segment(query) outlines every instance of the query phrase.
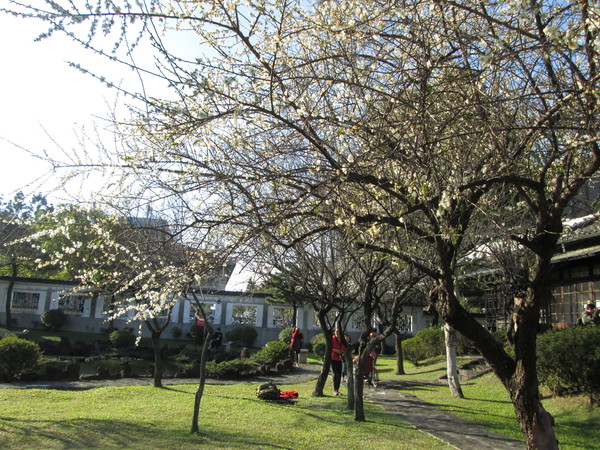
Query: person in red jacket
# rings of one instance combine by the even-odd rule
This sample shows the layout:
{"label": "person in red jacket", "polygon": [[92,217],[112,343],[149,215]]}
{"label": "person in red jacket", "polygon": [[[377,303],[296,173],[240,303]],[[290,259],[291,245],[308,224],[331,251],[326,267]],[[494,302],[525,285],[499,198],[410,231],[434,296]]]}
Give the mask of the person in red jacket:
{"label": "person in red jacket", "polygon": [[341,382],[342,368],[342,362],[345,349],[345,346],[341,337],[338,329],[336,328],[332,337],[331,367],[333,374],[333,383],[334,391],[333,395],[336,396],[342,395],[339,390]]}
{"label": "person in red jacket", "polygon": [[290,348],[293,354],[293,358],[294,365],[299,366],[299,354],[302,348],[303,342],[303,335],[300,331],[298,327],[294,327],[292,332],[291,339]]}

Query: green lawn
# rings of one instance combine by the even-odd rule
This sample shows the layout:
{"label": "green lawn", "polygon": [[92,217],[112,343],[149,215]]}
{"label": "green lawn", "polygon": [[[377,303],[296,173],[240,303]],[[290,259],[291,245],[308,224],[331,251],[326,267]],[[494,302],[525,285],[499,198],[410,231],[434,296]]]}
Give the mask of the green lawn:
{"label": "green lawn", "polygon": [[[447,386],[426,386],[412,387],[404,391],[412,394],[460,417],[507,436],[523,439],[507,392],[495,376],[491,373],[462,384],[465,399],[456,399],[452,397]],[[544,407],[555,417],[555,430],[561,449],[583,449],[600,448],[600,408],[589,408],[587,396],[557,398],[546,393],[543,401]],[[405,363],[406,375],[395,375],[395,359],[391,357],[380,357],[377,363],[382,380],[415,380],[434,381],[446,373],[445,358],[439,358],[431,364],[415,367],[409,363]]]}
{"label": "green lawn", "polygon": [[[272,404],[255,399],[255,385],[243,384],[221,386],[207,385],[201,411],[201,435],[190,435],[189,431],[196,385],[176,386],[159,389],[148,387],[102,388],[85,391],[66,391],[31,389],[0,389],[0,448],[81,448],[100,447],[157,448],[161,447],[176,448],[208,447],[213,448],[269,447],[274,446],[285,448],[427,449],[448,448],[445,444],[416,430],[372,404],[366,404],[367,423],[354,423],[352,412],[346,409],[345,397],[314,398],[310,395],[314,387],[314,382],[282,387],[300,392],[299,402],[293,406]],[[411,387],[407,391],[452,413],[505,435],[522,439],[507,393],[494,376],[489,374],[462,384],[466,399],[452,399],[448,387],[431,385]],[[543,404],[556,418],[556,433],[563,449],[600,448],[600,408],[590,409],[585,397],[553,398],[548,395]],[[409,380],[434,381],[445,373],[445,361],[441,359],[417,367],[405,363],[406,375],[394,375],[394,357],[379,357],[378,367],[382,380]],[[325,392],[332,392],[332,386],[327,386]],[[318,364],[312,357],[310,363]]]}
{"label": "green lawn", "polygon": [[150,387],[102,388],[83,391],[69,391],[26,389],[8,389],[0,391],[0,448],[113,448],[117,447],[138,448],[237,448],[256,447],[354,449],[446,449],[450,447],[416,430],[372,405],[368,405],[368,422],[354,423],[352,413],[345,409],[345,399],[338,397],[315,398],[310,396],[314,386],[313,382],[283,387],[299,391],[300,395],[298,403],[292,406],[274,404],[255,399],[255,385],[207,386],[201,410],[201,435],[190,435],[189,430],[196,387],[192,385],[176,386],[158,389]]}

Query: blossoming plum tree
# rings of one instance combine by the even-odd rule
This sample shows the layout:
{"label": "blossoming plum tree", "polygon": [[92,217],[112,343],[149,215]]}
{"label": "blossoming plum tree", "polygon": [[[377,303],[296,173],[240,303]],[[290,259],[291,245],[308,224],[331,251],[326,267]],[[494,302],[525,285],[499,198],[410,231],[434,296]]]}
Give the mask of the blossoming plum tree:
{"label": "blossoming plum tree", "polygon": [[[158,0],[140,4],[110,0],[97,5],[55,0],[44,9],[9,0],[15,12],[47,21],[50,35],[60,31],[115,60],[169,82],[170,97],[132,93],[145,105],[121,132],[121,150],[108,156],[144,195],[185,196],[193,222],[236,226],[236,242],[251,240],[272,229],[291,230],[304,217],[316,224],[305,236],[330,228],[345,229],[366,247],[411,265],[433,279],[437,290],[431,304],[446,322],[472,340],[509,392],[528,447],[551,448],[557,444],[540,400],[535,369],[535,337],[540,308],[545,300],[551,253],[561,231],[561,213],[579,188],[597,172],[600,162],[598,143],[598,5],[587,1],[522,1],[477,3],[459,0],[339,1],[257,0],[253,2]],[[531,217],[533,226],[514,237],[527,252],[527,295],[518,317],[515,358],[510,357],[459,303],[456,288],[457,264],[473,226],[491,206],[503,210],[494,196],[499,185],[516,192],[521,200],[518,206]],[[138,44],[146,38],[157,51],[153,67],[133,64],[124,46],[134,40]],[[196,39],[197,47],[174,48],[168,38],[181,30]],[[420,245],[389,246],[389,236],[403,234]],[[433,258],[423,259],[422,245],[432,250]],[[102,33],[118,43],[107,49]]]}

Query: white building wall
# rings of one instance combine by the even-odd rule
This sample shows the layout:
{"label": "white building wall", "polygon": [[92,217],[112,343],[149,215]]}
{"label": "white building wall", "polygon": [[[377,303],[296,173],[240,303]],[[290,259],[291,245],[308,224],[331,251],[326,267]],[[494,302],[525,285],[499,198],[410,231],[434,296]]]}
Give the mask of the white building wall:
{"label": "white building wall", "polygon": [[[278,339],[279,334],[287,324],[273,323],[273,315],[277,308],[294,309],[283,305],[269,305],[262,295],[245,295],[241,293],[219,292],[214,294],[208,294],[203,297],[207,315],[214,327],[221,327],[226,339],[228,332],[240,324],[233,322],[233,311],[236,306],[254,308],[255,313],[254,320],[249,325],[255,327],[259,333],[255,346],[262,346],[269,341]],[[41,328],[40,315],[48,308],[57,308],[60,295],[73,287],[72,285],[48,284],[22,281],[15,283],[14,292],[36,292],[41,295],[37,310],[28,312],[12,311],[18,327],[29,328]],[[110,301],[110,296],[99,295],[96,299],[86,298],[82,310],[70,312],[65,328],[74,331],[99,333],[110,325],[106,320],[105,303]],[[170,330],[176,327],[182,331],[184,336],[195,324],[193,305],[188,299],[181,299],[173,309],[171,323],[165,332],[164,337],[171,337]],[[298,308],[296,321],[305,336],[305,346],[313,336],[322,332],[315,320],[315,315],[310,305]],[[411,334],[430,326],[433,316],[424,315],[422,307],[406,305],[402,314],[411,316]],[[0,279],[0,323],[4,323],[4,315],[8,281]],[[137,324],[126,322],[134,313],[130,313],[128,317],[112,321],[112,326],[120,329],[126,326],[137,328]],[[348,329],[354,341],[361,330],[355,329]],[[144,334],[149,335],[147,329]]]}

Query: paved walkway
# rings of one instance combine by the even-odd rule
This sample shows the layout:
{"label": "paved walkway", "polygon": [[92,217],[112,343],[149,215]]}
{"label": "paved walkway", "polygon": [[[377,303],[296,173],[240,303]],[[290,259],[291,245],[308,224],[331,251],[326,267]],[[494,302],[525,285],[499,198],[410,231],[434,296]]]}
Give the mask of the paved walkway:
{"label": "paved walkway", "polygon": [[[498,450],[521,449],[526,448],[523,442],[502,436],[454,416],[447,412],[441,410],[433,405],[420,400],[415,396],[398,390],[403,383],[399,381],[382,382],[377,388],[365,388],[365,397],[384,408],[388,412],[411,424],[417,429],[445,442],[458,449],[491,449]],[[117,379],[76,381],[57,381],[29,383],[0,383],[0,388],[14,388],[31,389],[35,388],[81,390],[89,389],[106,386],[152,385],[152,379],[147,377]],[[280,376],[252,378],[241,382],[251,384],[260,384],[271,380],[278,385],[287,385],[316,380],[319,371],[309,367],[297,368],[294,373]],[[199,380],[195,379],[164,378],[163,386],[182,384],[197,384]],[[207,379],[207,384],[229,384],[240,383],[240,381],[217,380]]]}
{"label": "paved walkway", "polygon": [[526,445],[521,441],[506,437],[459,418],[430,404],[419,399],[414,395],[399,391],[403,382],[381,382],[377,388],[365,388],[365,397],[384,408],[388,412],[411,424],[415,428],[447,443],[458,449],[492,449],[496,450],[525,449]]}

